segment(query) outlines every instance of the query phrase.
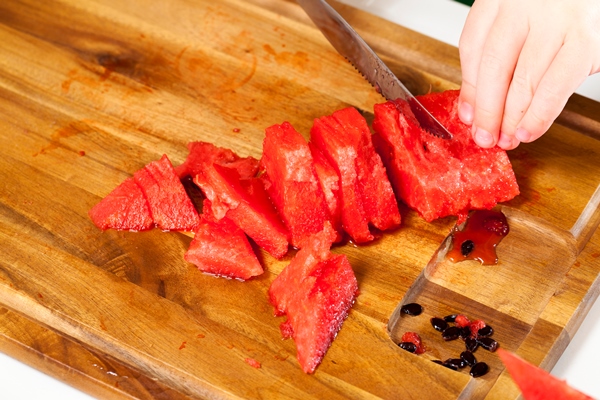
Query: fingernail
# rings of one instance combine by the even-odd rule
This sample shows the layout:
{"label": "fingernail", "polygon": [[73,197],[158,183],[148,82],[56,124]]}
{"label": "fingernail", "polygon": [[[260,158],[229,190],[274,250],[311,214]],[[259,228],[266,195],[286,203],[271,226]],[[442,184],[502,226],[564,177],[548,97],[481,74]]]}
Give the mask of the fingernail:
{"label": "fingernail", "polygon": [[512,136],[505,134],[501,133],[497,144],[500,148],[505,149],[506,149],[512,146],[513,142]]}
{"label": "fingernail", "polygon": [[492,135],[488,132],[485,130],[481,128],[477,128],[475,135],[475,142],[481,147],[487,148],[492,146],[494,144],[494,140]]}
{"label": "fingernail", "polygon": [[527,142],[530,140],[531,136],[531,134],[526,130],[522,128],[518,128],[516,131],[515,135],[517,139],[521,142]]}
{"label": "fingernail", "polygon": [[472,106],[466,102],[461,102],[459,106],[458,113],[460,118],[462,122],[469,125],[472,124],[474,116],[474,111]]}

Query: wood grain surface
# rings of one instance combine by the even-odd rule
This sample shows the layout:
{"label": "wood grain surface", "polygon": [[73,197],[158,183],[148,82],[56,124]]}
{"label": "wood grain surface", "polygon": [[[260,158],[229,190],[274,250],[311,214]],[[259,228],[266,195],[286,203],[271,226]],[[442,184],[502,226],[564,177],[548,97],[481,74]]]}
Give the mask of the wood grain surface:
{"label": "wood grain surface", "polygon": [[[430,361],[458,351],[427,332],[428,317],[458,311],[489,322],[502,346],[549,370],[557,361],[598,294],[600,239],[596,189],[600,181],[600,105],[576,95],[544,138],[509,152],[522,194],[503,206],[513,231],[499,247],[500,264],[491,267],[470,263],[451,264],[444,259],[445,239],[455,223],[454,217],[427,223],[402,205],[402,227],[365,246],[340,245],[332,251],[347,254],[359,281],[360,295],[316,373],[304,375],[296,361],[294,341],[281,339],[279,324],[267,299],[268,286],[295,254],[278,261],[262,251],[259,255],[267,273],[246,283],[207,276],[183,260],[191,235],[154,230],[145,233],[100,231],[89,220],[87,211],[132,173],[166,153],[176,166],[186,158],[188,141],[201,140],[234,150],[242,156],[260,157],[265,127],[287,121],[307,138],[313,119],[351,105],[370,117],[374,105],[384,99],[331,47],[294,2],[282,0],[245,0],[144,2],[129,0],[61,0],[57,1],[7,0],[0,4],[0,350],[97,397],[157,399],[203,398],[386,399],[518,398],[518,392],[496,356],[479,349],[477,355],[492,366],[490,374],[474,380],[464,371],[452,371]],[[460,84],[458,50],[357,10],[331,2],[416,94],[455,88]],[[401,350],[394,341],[408,328],[422,331],[429,351],[419,356]],[[398,305],[411,299],[425,305],[424,315],[409,320],[395,312]],[[253,369],[246,359],[258,360],[262,367]]]}

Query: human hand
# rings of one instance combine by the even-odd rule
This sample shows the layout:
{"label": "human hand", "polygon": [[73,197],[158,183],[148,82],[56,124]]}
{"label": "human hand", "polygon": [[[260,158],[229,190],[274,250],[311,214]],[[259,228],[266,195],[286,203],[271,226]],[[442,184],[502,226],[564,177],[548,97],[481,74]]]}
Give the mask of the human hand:
{"label": "human hand", "polygon": [[460,39],[459,48],[463,80],[459,101],[459,116],[462,121],[472,126],[473,139],[482,147],[488,148],[496,145],[507,150],[517,147],[520,142],[531,142],[543,135],[562,111],[568,99],[587,76],[600,71],[600,0],[476,0],[469,13]]}

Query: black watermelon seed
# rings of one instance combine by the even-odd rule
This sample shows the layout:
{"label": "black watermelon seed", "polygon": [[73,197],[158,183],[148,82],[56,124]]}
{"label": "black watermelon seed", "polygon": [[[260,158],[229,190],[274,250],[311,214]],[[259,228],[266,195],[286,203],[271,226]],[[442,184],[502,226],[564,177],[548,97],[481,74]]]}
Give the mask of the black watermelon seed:
{"label": "black watermelon seed", "polygon": [[471,332],[469,327],[468,326],[464,326],[466,327],[459,328],[459,337],[465,340],[471,336]]}
{"label": "black watermelon seed", "polygon": [[496,351],[498,347],[498,342],[491,338],[487,337],[483,337],[477,340],[478,342],[483,348],[492,352]]}
{"label": "black watermelon seed", "polygon": [[448,323],[443,319],[436,317],[434,317],[430,319],[430,321],[434,329],[438,331],[443,332],[447,327],[448,329]]}
{"label": "black watermelon seed", "polygon": [[461,253],[464,257],[468,257],[472,252],[474,250],[475,246],[474,242],[471,240],[465,240],[461,245]]}
{"label": "black watermelon seed", "polygon": [[457,369],[459,368],[455,365],[445,362],[442,362],[444,363],[440,364],[446,367],[455,371],[459,370]]}
{"label": "black watermelon seed", "polygon": [[453,369],[459,369],[463,368],[468,365],[467,364],[463,359],[459,358],[451,358],[444,361],[444,365],[448,365],[453,367]]}
{"label": "black watermelon seed", "polygon": [[459,328],[455,326],[450,326],[442,332],[442,338],[446,341],[454,340],[458,338],[459,336]]}
{"label": "black watermelon seed", "polygon": [[475,339],[470,337],[466,339],[465,340],[466,349],[471,352],[475,352],[479,345],[478,341]]}
{"label": "black watermelon seed", "polygon": [[433,362],[437,364],[443,365],[443,362],[441,360],[433,359],[435,360],[430,360]]}
{"label": "black watermelon seed", "polygon": [[472,366],[476,364],[477,362],[476,358],[475,357],[472,352],[467,350],[468,351],[464,351],[460,354],[460,358],[465,361],[467,365]]}
{"label": "black watermelon seed", "polygon": [[485,375],[489,370],[489,369],[488,365],[484,362],[479,362],[477,363],[471,367],[470,371],[470,375],[474,377],[479,377]]}
{"label": "black watermelon seed", "polygon": [[455,320],[457,316],[457,314],[450,314],[452,315],[448,315],[443,318],[446,322],[452,323],[456,321]]}
{"label": "black watermelon seed", "polygon": [[488,325],[486,325],[486,326],[478,330],[477,335],[483,337],[488,337],[492,335],[493,333],[494,332],[492,327]]}
{"label": "black watermelon seed", "polygon": [[398,344],[399,347],[411,353],[415,353],[417,349],[417,347],[414,343],[410,342],[402,342]]}
{"label": "black watermelon seed", "polygon": [[401,307],[401,312],[405,314],[413,316],[417,316],[421,314],[423,312],[423,308],[420,304],[414,303],[408,303],[410,304],[406,304]]}

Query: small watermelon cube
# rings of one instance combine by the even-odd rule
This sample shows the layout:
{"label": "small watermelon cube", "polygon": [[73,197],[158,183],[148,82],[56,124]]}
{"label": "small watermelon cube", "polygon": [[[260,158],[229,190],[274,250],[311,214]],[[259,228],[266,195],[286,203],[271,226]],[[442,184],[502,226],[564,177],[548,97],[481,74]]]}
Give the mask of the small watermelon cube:
{"label": "small watermelon cube", "polygon": [[257,173],[259,164],[258,160],[252,157],[248,157],[242,158],[229,149],[218,147],[210,143],[198,141],[188,143],[188,147],[189,153],[184,163],[175,168],[177,175],[182,179],[187,176],[194,177],[200,173],[209,166],[216,163],[237,169],[242,179],[254,177]]}
{"label": "small watermelon cube", "polygon": [[154,222],[151,215],[148,203],[141,189],[132,178],[128,178],[118,186],[89,211],[89,216],[97,227],[103,230],[109,229],[122,230],[141,231],[148,230],[154,227]]}
{"label": "small watermelon cube", "polygon": [[[313,159],[315,168],[329,211],[329,220],[336,231],[342,233],[341,216],[341,201],[339,200],[340,192],[340,182],[339,175],[320,149],[311,142],[309,142],[309,146]],[[336,241],[342,240],[341,233]]]}
{"label": "small watermelon cube", "polygon": [[193,204],[167,156],[163,155],[161,159],[150,163],[143,168],[134,173],[134,181],[139,185],[145,196],[148,202],[153,221],[161,230],[193,231],[196,226],[199,222],[199,216]]}
{"label": "small watermelon cube", "polygon": [[284,223],[290,232],[292,245],[297,248],[301,248],[304,240],[309,236],[322,230],[325,222],[329,217],[329,212],[322,188],[319,182],[312,156],[307,141],[287,121],[279,125],[274,125],[267,128],[263,144],[263,156],[261,160],[261,165],[264,170],[262,178],[270,198]]}
{"label": "small watermelon cube", "polygon": [[226,216],[230,219],[261,247],[276,258],[281,258],[287,253],[289,246],[289,233],[274,208],[268,197],[260,178],[241,179],[238,170],[217,164],[213,164],[195,177],[194,181],[202,190],[205,195],[211,202],[211,208],[216,219],[221,219]]}
{"label": "small watermelon cube", "polygon": [[299,364],[305,373],[313,373],[322,360],[337,334],[358,294],[358,287],[355,275],[346,256],[332,254],[329,249],[337,235],[329,223],[325,223],[325,230],[310,237],[289,264],[272,283],[269,290],[270,301],[274,305],[277,315],[287,315],[287,320],[280,325],[283,338],[292,337],[296,345]]}
{"label": "small watermelon cube", "polygon": [[454,215],[459,217],[459,222],[464,222],[470,209],[492,209],[498,202],[508,201],[519,194],[519,188],[509,159],[505,151],[497,147],[486,149],[479,147],[472,139],[469,127],[460,121],[457,114],[458,90],[451,90],[441,93],[433,93],[417,98],[452,134],[454,138],[447,140],[435,137],[422,129],[412,114],[408,103],[398,100],[375,105],[373,127],[375,134],[373,139],[376,147],[386,167],[397,197],[419,213],[428,222],[442,217]]}
{"label": "small watermelon cube", "polygon": [[252,247],[243,231],[227,217],[217,220],[212,214],[210,201],[205,199],[203,203],[203,213],[196,229],[194,238],[184,256],[185,260],[196,265],[203,272],[217,276],[246,280],[263,273],[264,271],[254,252]]}
{"label": "small watermelon cube", "polygon": [[569,386],[566,381],[558,379],[546,371],[526,361],[512,352],[499,348],[497,353],[507,369],[511,377],[520,389],[522,395],[525,400],[592,400],[593,398]]}

